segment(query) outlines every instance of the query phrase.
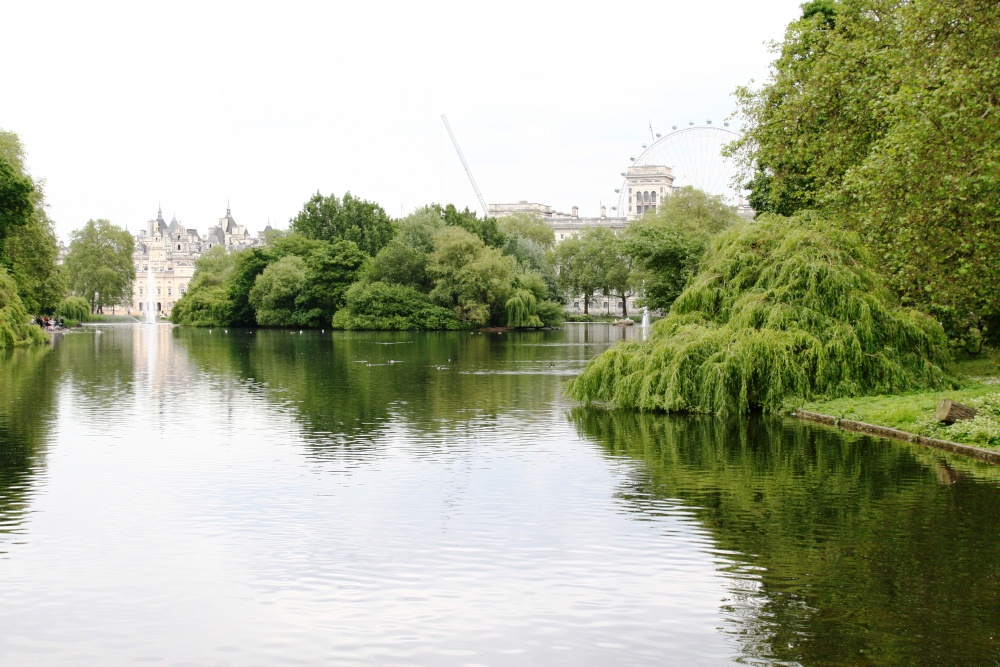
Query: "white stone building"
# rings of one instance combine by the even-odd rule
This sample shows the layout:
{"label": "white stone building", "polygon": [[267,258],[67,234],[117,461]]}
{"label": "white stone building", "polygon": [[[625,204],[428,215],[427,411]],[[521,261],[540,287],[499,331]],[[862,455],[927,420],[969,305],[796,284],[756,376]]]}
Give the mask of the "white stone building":
{"label": "white stone building", "polygon": [[[220,245],[231,251],[262,244],[261,238],[252,237],[244,226],[236,223],[228,207],[226,215],[202,237],[195,228],[186,228],[174,217],[168,224],[163,218],[162,209],[158,210],[157,218],[147,222],[145,229],[136,234],[133,258],[136,274],[129,314],[138,317],[144,316],[147,302],[150,296],[158,315],[169,316],[174,304],[187,290],[194,273],[194,261],[211,248]],[[152,269],[154,294],[146,294],[148,269]]]}
{"label": "white stone building", "polygon": [[674,189],[673,185],[675,178],[670,167],[660,165],[634,166],[629,167],[625,175],[627,192],[627,221],[633,221],[647,212],[655,212],[658,205],[662,204],[664,198],[671,195]]}

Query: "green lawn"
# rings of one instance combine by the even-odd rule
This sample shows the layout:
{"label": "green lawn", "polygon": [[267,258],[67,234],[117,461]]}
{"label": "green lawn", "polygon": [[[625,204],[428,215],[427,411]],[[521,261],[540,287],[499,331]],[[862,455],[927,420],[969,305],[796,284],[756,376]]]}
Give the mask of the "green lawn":
{"label": "green lawn", "polygon": [[[960,388],[942,391],[846,398],[804,404],[800,407],[805,410],[897,429],[918,434],[976,446],[1000,449],[1000,352],[985,350],[979,355],[958,360],[949,366],[949,370],[958,378]],[[933,412],[944,397],[974,407],[980,412],[975,419],[946,426],[936,423]]]}

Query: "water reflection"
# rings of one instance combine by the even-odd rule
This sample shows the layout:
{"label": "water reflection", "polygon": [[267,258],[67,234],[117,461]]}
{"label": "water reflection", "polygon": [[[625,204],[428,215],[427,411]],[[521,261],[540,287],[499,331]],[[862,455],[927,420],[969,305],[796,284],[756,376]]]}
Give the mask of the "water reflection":
{"label": "water reflection", "polygon": [[990,664],[997,654],[1000,470],[925,450],[776,419],[716,421],[571,409],[561,393],[565,380],[629,329],[604,326],[518,334],[325,334],[135,326],[68,335],[58,346],[0,356],[0,392],[20,398],[0,404],[0,543],[0,663],[96,665],[154,661],[189,664],[583,664]]}
{"label": "water reflection", "polygon": [[201,372],[208,373],[225,386],[230,382],[260,395],[303,424],[312,455],[318,458],[356,457],[360,452],[378,453],[392,430],[417,438],[454,428],[473,429],[493,428],[501,415],[515,413],[527,423],[538,419],[539,409],[561,401],[563,379],[577,373],[587,361],[621,336],[634,334],[629,328],[606,325],[595,327],[570,327],[566,331],[497,333],[311,332],[298,333],[281,330],[197,330],[176,328],[171,335]]}
{"label": "water reflection", "polygon": [[45,458],[52,429],[55,398],[58,387],[59,373],[51,349],[45,346],[26,349],[0,350],[0,559],[6,554],[9,542],[24,532],[24,524],[35,488],[44,472]]}
{"label": "water reflection", "polygon": [[643,471],[620,490],[619,497],[638,515],[648,514],[660,498],[687,504],[729,561],[721,567],[732,581],[726,607],[730,632],[741,641],[747,662],[838,665],[995,664],[1000,656],[1000,521],[1000,493],[993,468],[906,445],[847,434],[790,420],[762,418],[723,421],[710,418],[678,418],[576,409],[571,416],[581,433],[601,444],[609,454],[643,461]]}

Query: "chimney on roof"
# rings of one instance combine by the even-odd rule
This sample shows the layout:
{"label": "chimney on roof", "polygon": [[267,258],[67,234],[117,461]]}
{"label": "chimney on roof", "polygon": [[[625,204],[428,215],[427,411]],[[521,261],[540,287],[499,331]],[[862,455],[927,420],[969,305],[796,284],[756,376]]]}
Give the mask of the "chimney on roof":
{"label": "chimney on roof", "polygon": [[605,219],[606,215],[606,206],[602,205],[600,208],[600,217]]}
{"label": "chimney on roof", "polygon": [[579,217],[579,210],[577,206],[573,206],[571,209],[571,213],[573,218]]}

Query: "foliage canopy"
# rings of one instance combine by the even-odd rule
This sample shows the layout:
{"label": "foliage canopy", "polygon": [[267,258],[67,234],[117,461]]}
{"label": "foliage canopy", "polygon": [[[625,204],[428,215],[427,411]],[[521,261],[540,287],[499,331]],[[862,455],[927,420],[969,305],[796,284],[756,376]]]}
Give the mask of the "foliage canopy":
{"label": "foliage canopy", "polygon": [[134,247],[134,239],[128,231],[114,225],[107,220],[88,220],[82,229],[72,231],[70,249],[65,261],[66,270],[70,285],[75,294],[89,300],[92,312],[102,312],[103,308],[130,304],[136,271],[132,259]]}
{"label": "foliage canopy", "polygon": [[0,130],[0,267],[5,267],[14,280],[24,307],[30,313],[51,312],[64,295],[65,283],[56,263],[58,250],[52,222],[46,214],[44,194],[40,183],[34,181],[26,171],[24,161],[24,150],[16,134]]}
{"label": "foliage canopy", "polygon": [[354,242],[363,253],[373,256],[392,239],[394,232],[392,220],[378,204],[354,197],[349,192],[345,193],[342,200],[335,195],[324,196],[317,192],[304,204],[303,209],[297,216],[291,219],[291,229],[307,238],[332,242],[343,240]]}
{"label": "foliage canopy", "polygon": [[965,321],[985,320],[1000,341],[1000,223],[1000,57],[1000,37],[996,3],[991,0],[943,0],[936,2],[911,2],[903,0],[820,0],[804,4],[802,17],[789,25],[769,82],[759,88],[744,87],[737,90],[739,109],[748,131],[732,148],[750,179],[751,205],[758,211],[788,214],[807,208],[824,207],[840,216],[846,225],[859,232],[872,251],[889,285],[910,303],[941,318],[953,333],[960,333]]}

